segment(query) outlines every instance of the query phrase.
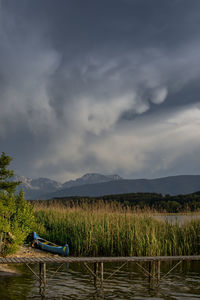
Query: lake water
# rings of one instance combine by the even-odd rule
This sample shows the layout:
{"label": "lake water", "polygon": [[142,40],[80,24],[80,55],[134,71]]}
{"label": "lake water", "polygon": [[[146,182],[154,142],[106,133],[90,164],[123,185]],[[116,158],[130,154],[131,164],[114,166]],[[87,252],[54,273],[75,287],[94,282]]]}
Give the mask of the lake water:
{"label": "lake water", "polygon": [[[161,280],[159,287],[153,286],[149,284],[148,280],[137,265],[133,263],[128,264],[111,278],[104,282],[103,289],[99,288],[95,288],[93,282],[83,264],[70,264],[69,266],[63,265],[55,276],[51,278],[57,269],[59,265],[53,264],[47,264],[47,287],[45,297],[40,289],[38,279],[33,275],[25,265],[16,265],[14,266],[19,273],[17,276],[0,276],[0,300],[41,299],[64,299],[97,300],[111,299],[124,300],[134,299],[137,300],[159,300],[163,299],[168,300],[193,300],[200,299],[200,261],[198,262],[183,262],[175,269],[165,279]],[[167,216],[155,216],[155,218],[165,221],[166,219],[173,223],[177,222],[181,224],[192,219],[200,218],[200,215],[169,215]],[[104,279],[112,273],[121,265],[106,263],[104,266]],[[169,271],[176,263],[170,264],[165,262],[161,262],[161,277]],[[34,266],[33,269],[38,275],[38,266]],[[142,266],[147,268],[144,262]]]}
{"label": "lake water", "polygon": [[171,222],[171,223],[175,224],[176,222],[181,225],[184,223],[188,222],[192,220],[200,219],[200,214],[192,215],[187,214],[183,215],[179,215],[175,214],[176,215],[166,215],[166,216],[164,215],[152,216],[158,220]]}
{"label": "lake water", "polygon": [[[200,299],[200,262],[183,262],[166,278],[160,281],[160,287],[150,286],[148,280],[134,263],[130,263],[123,268],[110,279],[104,282],[103,290],[100,288],[96,289],[88,273],[83,264],[70,264],[69,266],[63,265],[54,278],[50,278],[56,270],[59,265],[51,264],[47,264],[47,283],[46,296],[42,296],[39,287],[39,283],[35,276],[31,273],[25,265],[17,265],[15,266],[20,274],[15,276],[0,277],[0,300],[37,299],[79,299],[83,300],[122,299],[126,300],[133,299],[140,300],[144,299],[149,300],[159,300],[163,299],[170,300],[195,300]],[[112,264],[104,264],[104,279],[121,265],[119,264]],[[165,262],[161,262],[161,277],[169,271],[175,263],[170,264]],[[38,273],[38,266],[34,266],[34,270]],[[145,262],[142,266],[146,267]]]}

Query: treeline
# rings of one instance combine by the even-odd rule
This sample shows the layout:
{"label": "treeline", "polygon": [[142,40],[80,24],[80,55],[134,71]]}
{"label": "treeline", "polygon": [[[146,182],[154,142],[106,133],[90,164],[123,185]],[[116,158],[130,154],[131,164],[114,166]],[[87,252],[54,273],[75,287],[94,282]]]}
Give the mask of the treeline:
{"label": "treeline", "polygon": [[165,195],[154,193],[132,193],[126,194],[108,195],[100,197],[82,197],[78,196],[68,197],[61,197],[48,200],[34,200],[30,201],[35,204],[43,202],[42,203],[48,206],[55,205],[61,205],[70,207],[77,206],[83,206],[86,204],[88,205],[97,204],[101,202],[108,203],[112,203],[117,205],[119,203],[124,207],[129,207],[133,209],[150,209],[158,211],[165,211],[170,213],[174,213],[186,211],[196,211],[200,209],[200,191],[192,194],[171,196],[172,195]]}

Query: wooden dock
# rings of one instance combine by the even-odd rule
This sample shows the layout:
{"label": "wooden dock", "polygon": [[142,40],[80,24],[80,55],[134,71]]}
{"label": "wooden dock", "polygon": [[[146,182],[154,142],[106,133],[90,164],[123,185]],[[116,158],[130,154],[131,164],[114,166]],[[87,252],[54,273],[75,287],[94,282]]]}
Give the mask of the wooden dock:
{"label": "wooden dock", "polygon": [[0,258],[0,264],[13,264],[26,263],[30,264],[41,263],[98,263],[102,262],[104,263],[108,262],[112,263],[117,262],[143,262],[174,261],[196,261],[200,260],[200,254],[195,256],[142,256],[120,257],[52,257],[27,257],[22,257],[8,258],[10,257],[4,258]]}
{"label": "wooden dock", "polygon": [[[70,263],[82,263],[93,278],[95,287],[99,284],[102,289],[103,285],[103,282],[109,279],[120,270],[127,264],[131,262],[136,264],[140,268],[143,273],[148,279],[150,284],[156,285],[158,286],[161,280],[165,278],[180,264],[184,261],[200,261],[200,255],[193,256],[149,256],[151,257],[143,256],[119,257],[59,257],[55,256],[49,257],[14,257],[0,258],[0,264],[25,264],[29,269],[38,279],[40,283],[40,289],[43,288],[43,292],[45,293],[46,286],[47,280],[47,271],[46,264],[51,263],[56,263],[60,265],[55,272],[51,278],[56,275],[59,270],[63,264]],[[106,278],[104,278],[104,263],[121,263],[121,266]],[[165,274],[161,278],[160,267],[161,262],[175,262],[174,266]],[[39,273],[37,274],[31,267],[31,265],[39,264]],[[146,263],[144,267],[142,264],[143,262]],[[93,267],[90,267],[92,263]]]}

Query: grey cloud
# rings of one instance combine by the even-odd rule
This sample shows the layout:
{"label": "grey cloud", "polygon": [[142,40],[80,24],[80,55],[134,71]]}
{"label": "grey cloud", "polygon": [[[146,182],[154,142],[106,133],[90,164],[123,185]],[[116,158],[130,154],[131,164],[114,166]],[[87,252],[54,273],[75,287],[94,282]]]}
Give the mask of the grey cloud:
{"label": "grey cloud", "polygon": [[[150,177],[184,171],[181,164],[188,151],[188,139],[192,148],[191,154],[196,152],[200,144],[196,141],[198,134],[198,125],[199,110],[195,103],[199,102],[198,93],[200,46],[199,35],[195,28],[200,19],[196,12],[200,6],[199,1],[193,1],[193,6],[186,1],[123,1],[59,1],[25,1],[1,0],[0,27],[0,142],[2,151],[6,151],[13,157],[16,170],[23,175],[36,176],[46,176],[63,180],[91,171],[106,173],[118,172],[122,175],[130,177],[143,174]],[[191,158],[191,173],[194,168],[194,159]],[[195,114],[195,121],[192,126],[191,114]],[[193,133],[189,139],[191,129]]]}

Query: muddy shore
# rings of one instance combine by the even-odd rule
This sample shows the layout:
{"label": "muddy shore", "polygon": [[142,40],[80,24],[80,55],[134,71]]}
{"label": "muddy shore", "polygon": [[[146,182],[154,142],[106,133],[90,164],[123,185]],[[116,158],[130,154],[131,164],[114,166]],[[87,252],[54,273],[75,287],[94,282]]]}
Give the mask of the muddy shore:
{"label": "muddy shore", "polygon": [[[33,248],[27,245],[24,245],[19,248],[19,250],[14,254],[6,256],[11,258],[22,257],[32,257],[30,258],[37,257],[47,257],[56,256],[54,255],[46,252],[39,249]],[[7,276],[18,275],[19,273],[14,267],[13,265],[0,264],[0,276]]]}

